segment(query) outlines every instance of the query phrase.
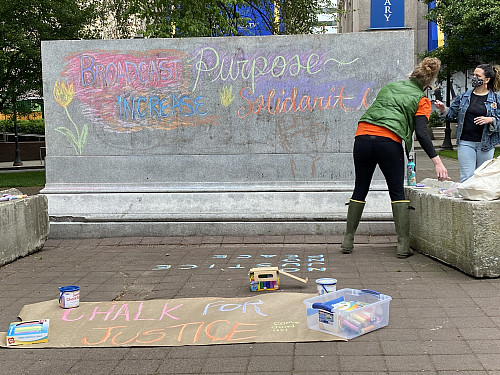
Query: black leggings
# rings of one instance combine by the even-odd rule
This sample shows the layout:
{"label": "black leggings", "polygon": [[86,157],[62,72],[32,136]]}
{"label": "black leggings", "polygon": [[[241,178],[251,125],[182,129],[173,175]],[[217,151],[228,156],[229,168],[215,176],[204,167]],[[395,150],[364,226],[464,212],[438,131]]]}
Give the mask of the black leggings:
{"label": "black leggings", "polygon": [[355,188],[351,199],[361,201],[365,201],[376,165],[378,164],[385,178],[389,190],[389,194],[392,201],[405,200],[404,189],[404,171],[405,169],[403,148],[401,144],[388,138],[375,136],[362,135],[356,137],[353,151],[355,170]]}

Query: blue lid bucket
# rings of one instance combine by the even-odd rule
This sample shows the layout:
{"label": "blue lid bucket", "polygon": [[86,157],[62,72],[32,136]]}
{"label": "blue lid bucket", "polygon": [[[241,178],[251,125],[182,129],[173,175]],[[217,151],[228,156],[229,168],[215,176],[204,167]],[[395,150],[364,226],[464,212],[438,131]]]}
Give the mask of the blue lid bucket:
{"label": "blue lid bucket", "polygon": [[328,293],[335,292],[336,290],[337,280],[333,278],[321,278],[316,280],[318,294],[321,295]]}
{"label": "blue lid bucket", "polygon": [[80,286],[69,285],[71,286],[67,286],[59,287],[60,292],[59,301],[61,308],[74,308],[79,306],[79,302]]}

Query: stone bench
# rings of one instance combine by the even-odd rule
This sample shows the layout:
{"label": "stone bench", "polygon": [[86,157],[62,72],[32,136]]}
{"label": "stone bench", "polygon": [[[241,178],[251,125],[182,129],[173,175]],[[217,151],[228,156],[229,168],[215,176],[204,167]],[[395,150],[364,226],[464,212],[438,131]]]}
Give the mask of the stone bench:
{"label": "stone bench", "polygon": [[449,182],[440,182],[434,179],[425,179],[421,182],[427,186],[423,189],[405,187],[406,195],[415,209],[410,211],[410,245],[417,251],[457,268],[467,274],[476,277],[500,277],[500,245],[498,237],[500,230],[500,200],[490,201],[471,201],[439,194],[439,188],[447,189],[453,184]]}
{"label": "stone bench", "polygon": [[[0,202],[0,266],[8,263],[41,249],[47,239],[49,232],[49,223],[47,198],[42,195],[35,195],[24,198]],[[4,194],[17,195],[23,195],[18,189],[0,190],[0,196]]]}

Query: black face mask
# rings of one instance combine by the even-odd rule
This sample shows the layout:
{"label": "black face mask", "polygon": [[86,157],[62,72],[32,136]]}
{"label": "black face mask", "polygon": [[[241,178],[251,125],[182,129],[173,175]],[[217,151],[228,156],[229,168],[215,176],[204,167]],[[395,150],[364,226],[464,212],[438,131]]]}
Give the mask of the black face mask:
{"label": "black face mask", "polygon": [[484,82],[484,80],[476,77],[472,77],[471,83],[472,87],[476,88],[477,87],[482,86]]}

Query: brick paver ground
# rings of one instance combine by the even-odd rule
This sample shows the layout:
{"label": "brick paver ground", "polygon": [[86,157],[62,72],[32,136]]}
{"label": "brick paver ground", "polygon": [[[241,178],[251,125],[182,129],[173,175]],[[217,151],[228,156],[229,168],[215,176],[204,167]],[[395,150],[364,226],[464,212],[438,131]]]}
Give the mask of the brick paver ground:
{"label": "brick paver ground", "polygon": [[500,375],[500,279],[475,279],[432,259],[419,254],[404,260],[396,258],[395,238],[391,236],[376,237],[358,236],[354,252],[350,255],[341,254],[339,236],[290,236],[226,237],[146,237],[75,240],[48,240],[43,250],[0,268],[0,330],[5,331],[24,305],[57,298],[59,285],[80,285],[82,301],[140,300],[208,296],[250,296],[247,275],[248,269],[263,261],[262,255],[276,255],[273,265],[298,269],[295,275],[311,279],[307,285],[283,277],[280,289],[292,292],[315,293],[314,279],[327,276],[338,278],[338,288],[369,288],[391,296],[389,326],[346,342],[271,343],[173,347],[37,349],[33,346],[22,350],[0,349],[0,374],[62,375],[67,374],[259,374],[376,375],[381,374]]}

